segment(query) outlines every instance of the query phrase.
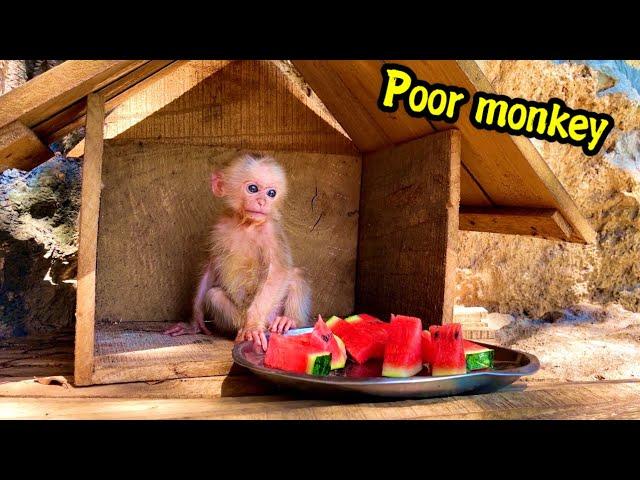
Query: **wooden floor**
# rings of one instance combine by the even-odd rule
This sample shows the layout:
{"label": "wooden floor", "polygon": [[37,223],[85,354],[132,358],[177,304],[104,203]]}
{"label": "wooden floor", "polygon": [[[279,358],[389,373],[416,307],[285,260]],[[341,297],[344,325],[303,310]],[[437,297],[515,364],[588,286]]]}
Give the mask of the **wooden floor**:
{"label": "wooden floor", "polygon": [[640,419],[640,381],[606,381],[582,383],[550,382],[520,382],[493,394],[406,401],[348,403],[278,394],[271,387],[239,369],[228,376],[207,377],[150,382],[118,384],[77,388],[73,386],[73,335],[69,334],[56,337],[33,337],[0,341],[0,418],[5,419],[631,419]]}

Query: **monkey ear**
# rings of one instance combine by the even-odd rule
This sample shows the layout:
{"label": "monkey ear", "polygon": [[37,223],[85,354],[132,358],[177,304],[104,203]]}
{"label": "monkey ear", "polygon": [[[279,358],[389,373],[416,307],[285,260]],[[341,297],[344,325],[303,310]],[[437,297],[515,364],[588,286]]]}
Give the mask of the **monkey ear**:
{"label": "monkey ear", "polygon": [[225,194],[224,187],[223,174],[219,171],[214,171],[211,176],[211,188],[214,195],[218,197],[223,197]]}

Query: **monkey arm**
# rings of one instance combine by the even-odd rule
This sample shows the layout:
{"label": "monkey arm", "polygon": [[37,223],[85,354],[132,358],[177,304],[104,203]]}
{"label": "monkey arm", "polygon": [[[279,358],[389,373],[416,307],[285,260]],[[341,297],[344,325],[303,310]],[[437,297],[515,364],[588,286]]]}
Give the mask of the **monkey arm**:
{"label": "monkey arm", "polygon": [[286,292],[288,276],[288,270],[278,263],[272,263],[269,267],[266,279],[257,293],[247,311],[247,318],[245,328],[257,328],[261,329],[265,327],[267,322],[267,317],[282,300]]}

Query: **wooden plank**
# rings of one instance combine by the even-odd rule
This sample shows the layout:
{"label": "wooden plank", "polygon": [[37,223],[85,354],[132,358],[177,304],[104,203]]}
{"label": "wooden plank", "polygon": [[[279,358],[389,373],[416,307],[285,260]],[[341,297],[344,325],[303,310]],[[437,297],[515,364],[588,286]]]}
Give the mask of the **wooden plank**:
{"label": "wooden plank", "polygon": [[602,382],[597,384],[562,385],[557,388],[545,389],[505,390],[490,394],[414,400],[349,403],[328,399],[298,399],[286,396],[273,396],[179,399],[47,398],[0,398],[0,418],[5,419],[258,419],[361,419],[365,420],[386,419],[572,419],[580,418],[625,419],[640,419],[640,386],[637,382],[615,383]]}
{"label": "wooden plank", "polygon": [[455,255],[458,219],[460,176],[460,138],[457,130],[449,130],[364,156],[361,194],[356,297],[357,310],[370,312],[388,319],[389,313],[400,313],[421,317],[425,325],[450,322],[453,314]]}
{"label": "wooden plank", "polygon": [[0,378],[0,397],[15,398],[99,398],[180,399],[232,397],[272,394],[276,392],[276,387],[272,384],[252,375],[230,375],[175,379],[158,381],[123,383],[79,387],[74,385],[73,375],[67,377],[56,376],[51,384],[47,385],[38,382],[32,376],[6,379]]}
{"label": "wooden plank", "polygon": [[[173,337],[162,334],[170,324],[155,322],[124,322],[114,325],[99,321],[95,328],[95,350],[93,383],[112,383],[134,381],[160,380],[173,378],[192,377],[230,374],[233,366],[232,352],[233,344],[231,340],[214,336],[198,335]],[[96,312],[100,312],[97,306]]]}
{"label": "wooden plank", "polygon": [[463,162],[461,162],[460,183],[460,204],[466,206],[491,206],[492,202],[477,182],[471,175]]}
{"label": "wooden plank", "polygon": [[69,60],[38,76],[21,86],[0,97],[0,128],[19,119],[26,127],[32,127],[67,107],[79,99],[94,91],[98,90],[107,84],[145,63],[143,60]]}
{"label": "wooden plank", "polygon": [[489,208],[483,207],[460,207],[460,230],[526,235],[547,239],[567,241],[572,237],[572,227],[566,222],[558,210],[552,209],[543,209],[496,207]]}
{"label": "wooden plank", "polygon": [[345,130],[356,145],[362,151],[373,151],[392,144],[386,132],[378,126],[371,113],[375,111],[362,104],[349,90],[342,81],[327,65],[325,61],[315,60],[302,61],[296,60],[292,63],[300,72],[306,81],[326,106],[329,111]]}
{"label": "wooden plank", "polygon": [[[152,60],[144,64],[127,74],[115,80],[96,92],[105,99],[105,110],[109,112],[131,95],[134,87],[156,75],[165,75],[169,73],[177,66],[175,61],[169,60]],[[57,114],[33,127],[34,132],[49,143],[59,140],[72,131],[85,124],[86,119],[86,99],[81,99]]]}
{"label": "wooden plank", "polygon": [[76,320],[75,369],[75,380],[78,385],[90,384],[93,371],[96,276],[96,267],[99,212],[100,206],[104,119],[104,100],[100,95],[90,94],[87,99],[86,150],[83,166],[82,179],[81,206],[79,220],[79,231]]}
{"label": "wooden plank", "polygon": [[[345,87],[361,105],[376,105],[382,83],[381,70],[384,61],[362,60],[332,60],[321,62],[341,80]],[[372,118],[389,139],[390,143],[385,146],[425,136],[435,131],[430,122],[397,112],[387,113],[375,108],[369,111]]]}
{"label": "wooden plank", "polygon": [[8,168],[17,168],[23,170],[29,170],[54,155],[40,140],[34,133],[34,132],[19,121],[15,121],[0,129],[0,172]]}

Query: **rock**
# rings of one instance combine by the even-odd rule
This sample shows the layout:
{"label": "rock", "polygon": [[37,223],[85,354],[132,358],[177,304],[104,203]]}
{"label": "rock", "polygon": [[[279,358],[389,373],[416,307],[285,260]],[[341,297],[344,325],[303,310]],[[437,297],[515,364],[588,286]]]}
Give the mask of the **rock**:
{"label": "rock", "polygon": [[13,169],[0,173],[0,279],[0,303],[2,310],[0,321],[0,338],[37,333],[45,333],[72,327],[74,322],[77,237],[77,221],[80,199],[81,164],[75,159],[54,157],[28,173]]}

